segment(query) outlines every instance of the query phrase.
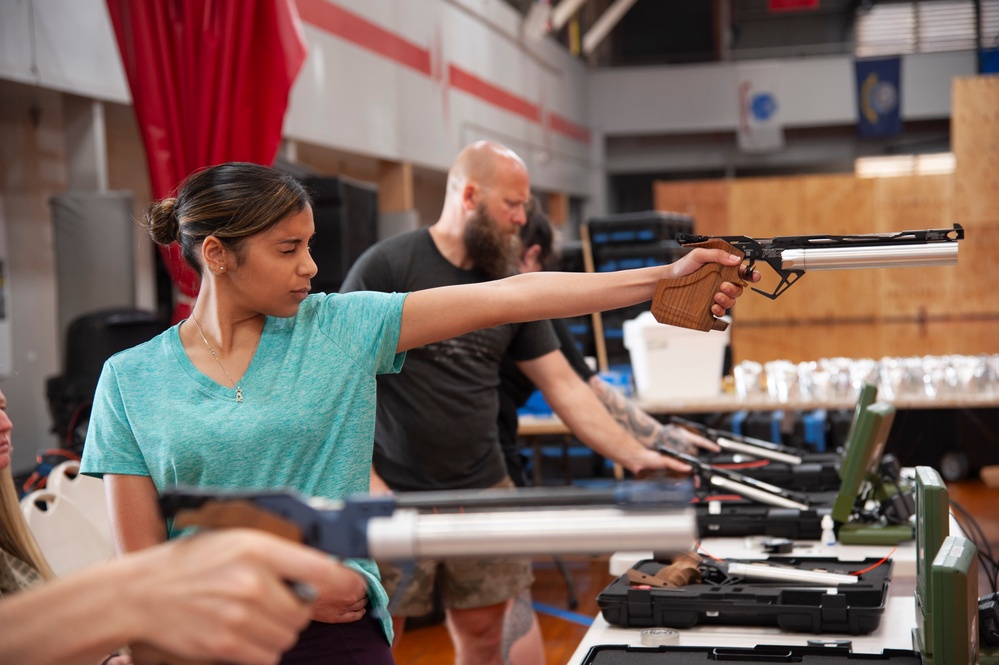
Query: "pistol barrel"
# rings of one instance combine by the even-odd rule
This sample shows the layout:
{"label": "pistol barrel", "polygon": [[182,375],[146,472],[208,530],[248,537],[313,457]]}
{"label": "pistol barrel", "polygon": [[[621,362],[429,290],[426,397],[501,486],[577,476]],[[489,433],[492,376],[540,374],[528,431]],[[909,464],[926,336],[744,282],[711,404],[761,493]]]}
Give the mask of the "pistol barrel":
{"label": "pistol barrel", "polygon": [[423,514],[411,509],[397,510],[391,517],[373,517],[369,523],[367,537],[370,556],[387,560],[405,560],[422,557],[432,558],[462,556],[527,556],[561,554],[597,554],[623,550],[652,550],[678,553],[689,549],[696,536],[696,521],[692,509],[686,507],[658,510],[583,509],[466,513]]}
{"label": "pistol barrel", "polygon": [[803,249],[788,249],[781,252],[782,269],[810,271],[902,267],[957,265],[958,251],[958,242],[943,242],[923,245],[906,245],[897,247],[883,246],[838,247]]}

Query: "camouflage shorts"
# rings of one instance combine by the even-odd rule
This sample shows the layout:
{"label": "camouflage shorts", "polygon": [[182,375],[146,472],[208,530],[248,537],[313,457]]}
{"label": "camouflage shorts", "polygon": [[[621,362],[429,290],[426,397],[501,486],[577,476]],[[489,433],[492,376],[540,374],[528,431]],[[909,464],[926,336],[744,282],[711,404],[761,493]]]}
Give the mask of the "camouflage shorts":
{"label": "camouflage shorts", "polygon": [[[530,558],[502,557],[503,558],[451,559],[443,560],[425,559],[403,566],[378,561],[383,584],[391,600],[392,615],[400,617],[414,617],[423,616],[433,611],[433,598],[435,582],[439,588],[444,608],[465,609],[489,606],[514,598],[533,584],[532,564]],[[507,479],[493,487],[513,487],[513,483]],[[396,598],[396,591],[402,592],[401,598]]]}

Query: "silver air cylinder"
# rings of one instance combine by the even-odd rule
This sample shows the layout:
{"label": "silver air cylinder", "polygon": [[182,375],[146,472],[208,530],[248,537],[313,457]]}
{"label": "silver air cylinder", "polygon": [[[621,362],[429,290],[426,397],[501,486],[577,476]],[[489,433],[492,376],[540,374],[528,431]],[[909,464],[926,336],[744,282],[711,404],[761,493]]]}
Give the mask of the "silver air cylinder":
{"label": "silver air cylinder", "polygon": [[665,511],[604,509],[533,510],[499,512],[424,514],[411,510],[398,510],[390,517],[375,517],[370,520],[367,531],[369,551],[372,558],[389,560],[465,556],[519,556],[608,553],[623,550],[652,550],[658,552],[681,552],[690,550],[696,536],[695,516],[691,509]]}
{"label": "silver air cylinder", "polygon": [[782,268],[807,271],[853,269],[956,265],[958,256],[958,242],[941,242],[922,245],[910,245],[895,247],[884,246],[793,249],[784,250],[781,254]]}

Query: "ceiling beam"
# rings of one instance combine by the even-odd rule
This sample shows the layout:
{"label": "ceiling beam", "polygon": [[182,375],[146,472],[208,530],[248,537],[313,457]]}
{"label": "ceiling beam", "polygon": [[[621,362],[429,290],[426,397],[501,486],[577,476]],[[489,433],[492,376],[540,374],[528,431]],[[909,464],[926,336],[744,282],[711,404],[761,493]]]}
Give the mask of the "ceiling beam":
{"label": "ceiling beam", "polygon": [[539,39],[551,32],[558,32],[571,19],[588,0],[562,0],[555,5],[543,0],[539,0],[529,8],[522,25],[524,33],[528,38]]}
{"label": "ceiling beam", "polygon": [[563,0],[551,8],[551,28],[553,32],[560,30],[568,21],[588,0]]}
{"label": "ceiling beam", "polygon": [[583,37],[582,42],[582,50],[586,55],[590,55],[617,24],[623,16],[634,4],[636,0],[616,0],[613,4],[601,15]]}

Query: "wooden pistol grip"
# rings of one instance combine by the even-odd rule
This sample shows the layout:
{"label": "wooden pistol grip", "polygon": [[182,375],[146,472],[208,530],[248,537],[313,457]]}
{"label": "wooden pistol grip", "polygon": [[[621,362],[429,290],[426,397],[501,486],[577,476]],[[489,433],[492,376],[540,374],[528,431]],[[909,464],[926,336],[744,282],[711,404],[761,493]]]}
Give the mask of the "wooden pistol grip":
{"label": "wooden pistol grip", "polygon": [[[175,527],[182,528],[197,526],[207,528],[241,527],[262,530],[296,542],[302,542],[302,532],[295,524],[263,511],[246,501],[211,502],[198,509],[180,512],[174,519]],[[135,643],[130,646],[131,659],[135,665],[218,665],[205,661],[185,659],[165,652],[158,648],[146,643]]]}
{"label": "wooden pistol grip", "polygon": [[[668,278],[659,280],[656,285],[651,310],[656,320],[662,323],[706,332],[712,330],[726,330],[728,323],[713,316],[710,309],[713,302],[713,297],[722,282],[743,283],[739,273],[740,265],[723,265],[716,263],[709,263],[690,274],[680,278]],[[685,247],[704,247],[712,249],[721,249],[738,256],[744,256],[743,252],[721,239],[713,238],[704,242],[689,245]]]}

